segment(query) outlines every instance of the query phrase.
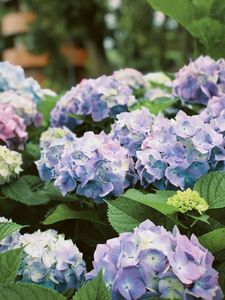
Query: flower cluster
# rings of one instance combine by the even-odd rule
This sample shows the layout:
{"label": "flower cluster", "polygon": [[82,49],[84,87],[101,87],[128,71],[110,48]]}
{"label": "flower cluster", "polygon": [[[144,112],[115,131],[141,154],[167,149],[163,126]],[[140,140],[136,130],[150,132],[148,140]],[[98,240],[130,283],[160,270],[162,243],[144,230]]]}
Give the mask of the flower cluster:
{"label": "flower cluster", "polygon": [[22,171],[21,167],[22,163],[22,157],[20,153],[13,151],[9,150],[6,146],[0,146],[0,185],[2,185],[9,181],[13,178],[17,176]]}
{"label": "flower cluster", "polygon": [[47,148],[52,144],[57,143],[57,140],[59,140],[63,138],[66,141],[74,141],[75,137],[75,134],[66,127],[61,128],[59,127],[51,127],[53,128],[49,128],[41,134],[40,141],[40,149]]}
{"label": "flower cluster", "polygon": [[186,299],[189,297],[211,300],[215,299],[222,300],[223,298],[222,292],[218,284],[218,274],[212,267],[213,257],[209,251],[200,245],[196,237],[192,235],[190,240],[185,236],[180,234],[179,230],[175,227],[172,233],[167,231],[162,227],[154,225],[151,221],[147,220],[139,225],[134,231],[134,233],[123,233],[117,238],[108,240],[106,244],[98,245],[94,255],[94,268],[91,272],[87,274],[87,279],[91,279],[97,275],[101,269],[106,286],[112,290],[112,296],[114,300],[124,299],[125,300],[148,299],[154,298],[177,299]]}
{"label": "flower cluster", "polygon": [[126,187],[137,181],[133,168],[133,162],[128,156],[128,151],[119,144],[119,142],[113,140],[103,132],[96,136],[93,132],[86,132],[82,138],[76,138],[74,142],[69,142],[65,143],[63,140],[51,145],[47,148],[43,149],[41,155],[41,159],[36,163],[38,168],[40,177],[44,180],[55,179],[55,184],[64,196],[69,192],[74,191],[78,194],[94,200],[98,202],[102,202],[104,197],[110,195],[116,196],[121,195]]}
{"label": "flower cluster", "polygon": [[223,136],[212,129],[210,125],[203,122],[199,115],[195,116],[187,116],[183,111],[179,111],[175,119],[169,120],[160,115],[154,119],[151,132],[142,144],[142,150],[137,152],[137,157],[136,168],[140,178],[141,184],[145,187],[152,183],[152,184],[161,189],[166,187],[170,188],[179,187],[183,189],[193,186],[197,179],[204,175],[208,170],[213,169],[221,162],[225,161],[225,154],[223,150]]}
{"label": "flower cluster", "polygon": [[204,122],[210,124],[210,126],[218,132],[221,133],[225,134],[225,94],[220,94],[219,96],[215,96],[211,99],[209,101],[207,106],[200,114],[200,116]]}
{"label": "flower cluster", "polygon": [[[64,95],[56,105],[51,114],[51,127],[57,127],[66,126],[73,130],[78,125],[82,124],[84,122],[80,118],[76,118],[76,115],[83,117],[88,116],[95,122],[99,122],[109,117],[114,118],[116,114],[127,110],[127,108],[136,102],[135,98],[132,94],[132,90],[127,86],[119,82],[112,76],[102,76],[97,79],[84,80],[79,84]],[[70,115],[75,115],[74,117]]]}
{"label": "flower cluster", "polygon": [[189,188],[185,191],[177,191],[177,193],[173,196],[168,198],[167,203],[175,207],[179,208],[179,211],[183,213],[186,213],[187,211],[196,210],[201,214],[208,209],[209,206],[208,205],[205,199],[201,197],[197,191],[193,191]]}
{"label": "flower cluster", "polygon": [[223,60],[216,61],[207,56],[200,56],[196,61],[192,61],[181,69],[179,71],[176,75],[176,78],[173,83],[173,91],[174,95],[180,97],[183,103],[196,104],[194,103],[200,104],[207,105],[208,101],[211,97],[216,96],[222,91],[225,91],[225,61]]}
{"label": "flower cluster", "polygon": [[9,63],[10,62],[4,61],[6,62],[0,62],[0,92],[3,92],[9,90],[13,90],[17,92],[17,93],[28,94],[36,104],[37,103],[39,102],[42,96],[42,92],[39,85],[34,79],[30,78],[25,78],[25,75],[23,69],[19,66],[14,66]]}
{"label": "flower cluster", "polygon": [[151,130],[151,126],[153,122],[153,115],[149,113],[149,111],[145,108],[144,108],[130,112],[124,112],[117,115],[117,120],[112,126],[110,135],[114,140],[118,140],[122,146],[129,150],[129,154],[132,156],[136,156],[136,151],[141,149],[141,145],[143,141],[147,136]]}
{"label": "flower cluster", "polygon": [[126,69],[121,69],[117,71],[114,71],[113,75],[116,80],[125,85],[127,85],[133,90],[135,90],[143,88],[145,85],[145,83],[144,78],[142,73],[135,69],[129,68],[124,68]]}
{"label": "flower cluster", "polygon": [[86,270],[86,266],[82,256],[75,244],[73,244],[72,240],[65,240],[64,236],[59,234],[54,230],[49,230],[42,232],[39,230],[31,234],[23,234],[20,238],[17,246],[24,247],[24,253],[18,274],[21,281],[26,282],[31,282],[43,285],[50,288],[53,288],[61,292],[67,289],[75,289],[79,288],[83,281]]}
{"label": "flower cluster", "polygon": [[26,127],[24,123],[23,119],[22,119],[16,115],[11,105],[5,104],[0,104],[0,141],[8,146],[8,148],[13,149],[23,149],[25,141],[27,140],[27,136]]}
{"label": "flower cluster", "polygon": [[0,104],[7,104],[11,106],[16,114],[23,119],[26,126],[34,125],[36,127],[40,126],[40,125],[42,118],[41,114],[38,112],[36,103],[33,102],[30,96],[31,95],[23,94],[19,94],[14,91],[10,90],[0,93]]}
{"label": "flower cluster", "polygon": [[[0,253],[2,253],[15,248],[17,247],[20,237],[20,235],[19,231],[17,231],[7,236],[1,240],[0,241]],[[11,223],[12,221],[11,219],[9,220],[4,217],[0,217],[0,224],[3,223]]]}

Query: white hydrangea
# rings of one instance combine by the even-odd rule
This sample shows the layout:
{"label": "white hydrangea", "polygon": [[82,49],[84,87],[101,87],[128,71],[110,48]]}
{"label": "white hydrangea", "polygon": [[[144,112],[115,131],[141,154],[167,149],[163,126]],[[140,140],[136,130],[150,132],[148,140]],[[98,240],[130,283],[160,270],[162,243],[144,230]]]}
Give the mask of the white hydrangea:
{"label": "white hydrangea", "polygon": [[22,170],[21,166],[22,164],[22,157],[20,153],[13,151],[9,150],[6,146],[0,146],[0,185],[2,185],[8,182],[13,178],[17,176]]}

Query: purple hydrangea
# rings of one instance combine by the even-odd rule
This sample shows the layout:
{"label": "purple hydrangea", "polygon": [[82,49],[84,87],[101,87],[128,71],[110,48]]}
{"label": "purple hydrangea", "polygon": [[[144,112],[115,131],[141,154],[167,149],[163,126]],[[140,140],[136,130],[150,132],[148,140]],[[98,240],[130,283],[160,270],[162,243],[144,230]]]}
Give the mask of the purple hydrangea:
{"label": "purple hydrangea", "polygon": [[173,83],[173,90],[174,96],[180,97],[183,103],[196,104],[194,103],[200,104],[207,105],[208,101],[211,97],[216,96],[225,89],[225,61],[223,60],[216,61],[207,56],[201,56],[194,61],[192,61],[187,65],[186,65],[176,74],[176,78]]}
{"label": "purple hydrangea", "polygon": [[210,125],[203,122],[199,115],[195,116],[188,116],[181,110],[177,115],[175,119],[169,120],[160,115],[154,119],[151,132],[142,144],[142,150],[137,152],[137,157],[136,168],[140,178],[141,184],[146,188],[150,183],[161,189],[166,187],[171,188],[178,188],[185,189],[192,186],[197,180],[207,172],[216,168],[218,164],[222,165],[225,170],[225,154],[223,148],[224,139],[222,134],[217,133]]}
{"label": "purple hydrangea", "polygon": [[27,137],[26,127],[24,123],[23,119],[22,119],[16,115],[13,109],[10,105],[6,104],[0,104],[0,141],[5,144],[6,144],[9,149],[23,149],[23,148],[28,136]]}
{"label": "purple hydrangea", "polygon": [[211,99],[209,101],[207,106],[200,114],[200,116],[204,122],[210,124],[210,126],[218,132],[223,134],[224,136],[225,132],[225,94],[220,94],[219,96],[215,96]]}
{"label": "purple hydrangea", "polygon": [[125,85],[127,85],[133,90],[144,88],[145,84],[144,77],[142,73],[135,69],[129,68],[124,68],[126,69],[121,69],[117,71],[114,71],[113,75],[116,80]]}
{"label": "purple hydrangea", "polygon": [[69,192],[74,191],[78,194],[94,200],[98,202],[102,202],[104,197],[111,195],[116,196],[121,195],[126,187],[136,182],[136,176],[133,169],[133,161],[128,155],[128,151],[119,144],[119,142],[113,140],[103,132],[96,136],[93,132],[86,132],[82,138],[76,138],[74,142],[66,142],[58,140],[56,144],[54,143],[47,148],[43,149],[41,155],[41,159],[36,163],[38,168],[40,177],[46,181],[54,179],[56,185],[64,196]]}
{"label": "purple hydrangea", "polygon": [[61,292],[68,289],[78,289],[84,281],[84,276],[86,272],[86,265],[82,257],[83,256],[75,244],[73,244],[72,240],[65,240],[64,235],[59,234],[54,230],[49,230],[42,232],[39,230],[33,233],[21,235],[17,245],[20,247],[24,247],[22,262],[18,274],[20,281],[43,285],[46,287],[55,289]]}
{"label": "purple hydrangea", "polygon": [[117,115],[117,120],[112,126],[110,135],[114,140],[118,140],[122,146],[129,150],[129,154],[132,156],[136,156],[136,151],[141,149],[141,145],[143,141],[151,131],[151,126],[153,122],[153,115],[145,108],[144,108],[130,112],[124,112]]}
{"label": "purple hydrangea", "polygon": [[192,297],[195,299],[199,298],[207,300],[223,300],[223,295],[218,283],[218,273],[212,268],[213,256],[209,251],[199,244],[197,239],[193,234],[189,240],[186,236],[180,234],[179,230],[175,226],[172,233],[167,231],[161,226],[155,226],[151,221],[147,220],[134,229],[134,233],[123,233],[117,238],[109,240],[104,244],[98,245],[94,254],[93,270],[86,276],[88,280],[94,278],[102,269],[103,278],[107,286],[112,292],[112,300],[130,300],[158,298],[175,299],[187,299]]}
{"label": "purple hydrangea", "polygon": [[71,116],[71,114],[83,117],[88,116],[95,122],[99,122],[109,117],[114,118],[118,112],[127,111],[128,107],[137,102],[132,94],[132,90],[127,86],[119,82],[112,76],[102,76],[97,79],[84,80],[79,84],[64,95],[56,105],[51,114],[51,127],[57,127],[66,126],[73,130],[78,125],[82,124],[83,120]]}
{"label": "purple hydrangea", "polygon": [[2,92],[10,90],[16,91],[17,93],[28,94],[32,99],[35,103],[41,102],[40,101],[43,94],[38,82],[31,78],[25,78],[24,70],[19,66],[15,66],[6,61],[2,62],[0,62],[0,92]]}
{"label": "purple hydrangea", "polygon": [[36,103],[33,102],[31,96],[27,94],[19,94],[12,90],[11,90],[4,92],[0,93],[0,104],[7,104],[11,106],[16,114],[23,119],[26,126],[34,125],[36,127],[40,126],[42,119],[42,115],[38,112]]}

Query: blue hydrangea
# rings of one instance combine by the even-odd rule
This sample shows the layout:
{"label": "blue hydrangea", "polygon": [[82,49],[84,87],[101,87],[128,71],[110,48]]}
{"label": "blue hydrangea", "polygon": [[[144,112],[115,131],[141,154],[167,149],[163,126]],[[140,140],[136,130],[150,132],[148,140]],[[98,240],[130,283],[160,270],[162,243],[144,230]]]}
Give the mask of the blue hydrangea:
{"label": "blue hydrangea", "polygon": [[218,95],[222,91],[224,91],[225,87],[225,61],[223,60],[216,61],[207,56],[201,56],[194,61],[192,61],[181,69],[179,71],[176,75],[176,78],[173,83],[173,90],[174,96],[180,97],[183,103],[194,104],[196,103],[199,104],[207,105],[209,99],[213,97]]}
{"label": "blue hydrangea", "polygon": [[132,90],[126,85],[120,83],[112,76],[106,76],[104,75],[95,80],[93,79],[84,80],[79,84],[64,95],[56,105],[51,114],[51,127],[57,127],[66,126],[73,130],[78,125],[82,124],[84,121],[70,115],[78,115],[82,117],[89,116],[95,122],[99,122],[107,118],[114,118],[119,113],[123,111],[127,111],[128,107],[137,102],[132,94]]}
{"label": "blue hydrangea", "polygon": [[[0,253],[7,252],[5,251],[11,250],[18,247],[19,239],[20,239],[20,235],[19,231],[17,231],[7,236],[1,240],[0,241]],[[9,220],[4,217],[0,217],[0,224],[3,223],[11,223],[12,221],[11,219]]]}
{"label": "blue hydrangea", "polygon": [[112,300],[141,300],[155,298],[178,299],[192,299],[223,300],[223,295],[218,283],[218,273],[212,268],[213,258],[212,254],[199,243],[196,237],[193,234],[189,240],[187,236],[181,234],[175,226],[172,233],[167,231],[161,226],[155,226],[151,221],[147,220],[134,229],[134,233],[122,233],[119,237],[108,240],[105,244],[98,245],[94,254],[93,270],[85,276],[89,280],[95,277],[101,270],[106,286],[112,291]]}
{"label": "blue hydrangea", "polygon": [[185,189],[192,186],[200,177],[210,170],[214,170],[219,165],[225,169],[225,154],[223,148],[224,140],[222,134],[218,133],[209,125],[203,122],[200,116],[188,116],[181,110],[177,115],[175,119],[169,120],[160,115],[154,119],[151,132],[142,144],[141,150],[137,152],[137,157],[136,168],[140,178],[141,184],[146,188],[150,183],[161,189],[166,187],[171,188],[178,188]]}
{"label": "blue hydrangea", "polygon": [[151,131],[151,126],[153,122],[153,115],[145,108],[144,108],[130,112],[124,112],[117,115],[117,119],[113,125],[111,131],[110,135],[114,140],[118,140],[122,146],[129,150],[129,154],[132,156],[136,156],[136,151],[141,149],[141,145],[143,141]]}
{"label": "blue hydrangea", "polygon": [[42,232],[39,230],[33,233],[21,235],[18,244],[19,247],[24,247],[22,262],[18,272],[19,280],[23,282],[36,283],[51,288],[55,289],[61,292],[67,289],[78,289],[84,281],[84,276],[86,272],[86,266],[81,253],[72,240],[65,240],[64,236],[58,233],[54,230],[49,230]]}
{"label": "blue hydrangea", "polygon": [[10,62],[4,61],[4,62],[0,62],[0,92],[8,91],[9,90],[13,90],[17,92],[18,93],[27,94],[32,97],[33,101],[37,104],[39,102],[42,96],[42,92],[38,82],[31,78],[25,78],[25,75],[23,69],[19,66],[14,66],[9,63]]}
{"label": "blue hydrangea", "polygon": [[134,170],[133,160],[128,155],[128,151],[119,144],[119,142],[113,140],[103,132],[96,136],[93,132],[86,132],[82,138],[76,138],[74,142],[69,142],[65,143],[65,140],[58,140],[47,148],[42,149],[41,158],[37,163],[36,162],[40,176],[44,181],[54,180],[54,185],[58,187],[64,196],[69,192],[75,191],[79,195],[84,196],[98,202],[103,202],[103,198],[110,195],[117,196],[123,193],[125,188],[136,183],[136,177]]}

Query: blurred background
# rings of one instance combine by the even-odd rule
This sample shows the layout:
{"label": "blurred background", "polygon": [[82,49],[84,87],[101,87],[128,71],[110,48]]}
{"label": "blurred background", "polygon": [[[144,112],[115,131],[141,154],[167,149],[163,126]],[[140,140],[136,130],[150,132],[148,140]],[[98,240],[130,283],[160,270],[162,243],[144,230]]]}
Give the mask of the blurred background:
{"label": "blurred background", "polygon": [[68,0],[64,1],[54,0],[0,0],[0,23],[1,27],[0,50],[0,60],[7,60],[13,64],[22,66],[28,75],[32,76],[43,85],[58,91],[73,85],[84,77],[96,77],[103,74],[110,74],[113,70],[126,67],[132,67],[144,72],[151,72],[161,70],[171,72],[178,70],[192,55],[194,47],[194,42],[189,33],[185,30],[172,19],[159,12],[153,10],[146,0]]}

